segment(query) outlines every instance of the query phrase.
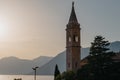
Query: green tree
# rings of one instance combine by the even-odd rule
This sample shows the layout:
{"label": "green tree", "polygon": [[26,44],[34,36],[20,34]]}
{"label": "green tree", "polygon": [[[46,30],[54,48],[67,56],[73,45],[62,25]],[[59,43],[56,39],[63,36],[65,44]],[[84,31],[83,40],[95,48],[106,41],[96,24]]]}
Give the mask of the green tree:
{"label": "green tree", "polygon": [[106,77],[107,75],[106,80],[120,80],[120,61],[116,61],[118,62],[115,62],[111,65],[107,67],[106,72],[107,72],[106,75]]}
{"label": "green tree", "polygon": [[60,72],[58,68],[58,65],[56,63],[54,74],[54,80],[56,80],[57,76],[60,75]]}
{"label": "green tree", "polygon": [[105,78],[106,68],[112,64],[113,63],[112,56],[115,54],[113,52],[109,52],[109,48],[108,48],[110,43],[101,36],[96,36],[94,40],[95,41],[91,43],[90,51],[90,55],[88,59],[89,66],[90,70],[90,74],[89,72],[90,75],[91,73],[93,78],[91,79],[104,80]]}
{"label": "green tree", "polygon": [[72,71],[66,71],[68,72],[63,72],[61,76],[61,79],[64,80],[74,80],[75,78],[75,73]]}
{"label": "green tree", "polygon": [[55,79],[56,80],[61,80],[61,75],[57,75]]}
{"label": "green tree", "polygon": [[90,51],[90,55],[85,58],[88,60],[88,63],[78,70],[76,76],[78,77],[75,79],[80,80],[120,80],[120,61],[116,59],[113,59],[113,57],[117,56],[114,52],[110,52],[109,49],[109,44],[111,44],[107,41],[101,36],[96,36],[94,40],[91,44]]}
{"label": "green tree", "polygon": [[109,42],[105,40],[106,39],[101,36],[96,36],[94,40],[95,41],[91,43],[90,52],[91,57],[92,56],[101,55],[105,53],[108,53],[106,52],[110,49],[108,47],[110,43]]}
{"label": "green tree", "polygon": [[82,66],[82,68],[78,69],[77,74],[76,72],[76,76],[77,80],[93,80],[91,79],[92,77],[90,75],[90,69],[89,65],[85,64],[87,65]]}

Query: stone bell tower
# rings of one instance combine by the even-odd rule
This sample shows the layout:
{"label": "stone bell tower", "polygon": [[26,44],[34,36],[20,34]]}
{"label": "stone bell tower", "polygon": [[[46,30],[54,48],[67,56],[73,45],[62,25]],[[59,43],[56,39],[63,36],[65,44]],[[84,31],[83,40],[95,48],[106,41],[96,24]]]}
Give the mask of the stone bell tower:
{"label": "stone bell tower", "polygon": [[71,14],[69,20],[69,21],[66,27],[67,27],[66,30],[66,67],[67,71],[71,71],[69,70],[76,71],[79,67],[80,69],[80,59],[81,49],[80,42],[81,44],[80,37],[80,24],[78,22],[75,11],[74,7],[74,3],[73,1],[72,6]]}

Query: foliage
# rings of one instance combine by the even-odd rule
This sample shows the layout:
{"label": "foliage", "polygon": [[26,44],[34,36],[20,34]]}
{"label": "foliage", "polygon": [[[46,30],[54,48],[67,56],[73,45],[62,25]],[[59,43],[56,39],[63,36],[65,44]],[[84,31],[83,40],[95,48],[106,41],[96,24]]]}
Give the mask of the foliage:
{"label": "foliage", "polygon": [[75,73],[72,71],[66,71],[68,72],[63,72],[61,78],[63,80],[74,80]]}
{"label": "foliage", "polygon": [[85,65],[77,71],[76,76],[77,80],[91,80],[90,77],[91,79],[90,73],[90,69],[89,65],[85,64],[87,65]]}
{"label": "foliage", "polygon": [[55,80],[61,80],[61,75],[60,74],[56,76]]}
{"label": "foliage", "polygon": [[56,76],[60,75],[60,72],[58,68],[58,65],[56,63],[54,75],[54,80],[57,80],[55,79],[59,77]]}
{"label": "foliage", "polygon": [[66,71],[68,72],[63,72],[62,74],[57,76],[56,79],[57,80],[74,80],[75,78],[75,73],[72,71]]}
{"label": "foliage", "polygon": [[101,55],[107,52],[109,49],[108,47],[110,43],[109,42],[104,40],[104,39],[106,39],[101,36],[96,36],[94,40],[95,41],[91,43],[90,51],[90,55],[93,56],[100,55],[101,53]]}
{"label": "foliage", "polygon": [[88,59],[89,66],[91,71],[90,70],[90,74],[92,74],[94,79],[101,80],[102,79],[103,80],[106,72],[105,73],[106,70],[105,69],[109,66],[113,64],[112,56],[115,54],[113,52],[109,52],[109,48],[108,47],[110,43],[109,42],[105,40],[106,39],[101,36],[96,36],[94,40],[95,41],[91,43],[90,52],[90,57]]}
{"label": "foliage", "polygon": [[120,63],[116,62],[116,64],[113,60],[112,57],[116,55],[115,54],[114,52],[109,52],[109,48],[108,47],[110,43],[107,41],[101,36],[96,36],[94,40],[95,41],[91,43],[90,51],[90,55],[87,57],[88,61],[88,64],[84,65],[82,68],[77,71],[77,79],[80,80],[80,79],[83,80],[115,80],[116,77],[120,79],[118,76],[120,76],[120,71],[119,66],[120,68]]}

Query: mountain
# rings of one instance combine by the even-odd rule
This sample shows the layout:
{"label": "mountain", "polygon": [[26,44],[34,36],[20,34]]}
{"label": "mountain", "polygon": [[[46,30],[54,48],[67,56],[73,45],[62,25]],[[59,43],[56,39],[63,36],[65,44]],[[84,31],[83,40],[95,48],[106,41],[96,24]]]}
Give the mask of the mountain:
{"label": "mountain", "polygon": [[34,63],[40,67],[50,61],[53,57],[43,56],[41,56],[32,60]]}
{"label": "mountain", "polygon": [[[66,69],[66,52],[65,51],[59,54],[51,60],[46,64],[42,66],[37,70],[37,74],[40,75],[53,75],[54,73],[55,65],[57,64],[60,71],[61,72],[65,71]],[[110,47],[110,50],[116,52],[118,52],[120,49],[120,41],[114,41],[116,42],[112,42],[109,47]],[[87,48],[82,48],[81,51],[81,59],[82,59],[87,56],[89,55],[89,47]],[[33,74],[32,72],[31,74]]]}
{"label": "mountain", "polygon": [[[34,73],[32,69],[32,67],[39,66],[39,68],[37,70],[37,74],[40,75],[53,75],[54,73],[54,69],[56,64],[57,64],[60,71],[61,72],[65,71],[66,69],[66,53],[65,51],[58,54],[58,55],[53,58],[54,57],[51,57],[41,56],[32,60],[21,59],[14,57],[8,57],[0,59],[0,74],[9,74],[7,75],[14,74],[12,75],[19,74],[32,74]],[[112,42],[110,45],[110,47],[111,51],[118,52],[119,52],[120,48],[120,41],[114,41],[116,42]],[[82,48],[81,51],[81,59],[82,59],[88,55],[89,53],[89,47],[87,48]]]}
{"label": "mountain", "polygon": [[116,52],[120,52],[120,41],[114,41],[116,42],[112,42],[110,45],[110,50]]}
{"label": "mountain", "polygon": [[52,59],[52,57],[49,57],[41,56],[35,59],[31,60],[20,59],[15,57],[8,57],[0,59],[0,74],[7,74],[9,75],[12,74],[10,75],[15,74],[25,74],[29,72],[30,71],[32,71],[32,67],[36,66],[36,65],[40,67]]}
{"label": "mountain", "polygon": [[[64,52],[63,52],[59,54],[51,60],[46,64],[42,66],[38,69],[37,70],[37,74],[42,75],[53,75],[54,71],[54,68],[57,62],[58,67],[59,65],[59,69],[61,72],[65,71],[66,67],[65,65],[66,63],[66,59],[65,61],[66,57],[66,53]],[[35,73],[33,72],[31,73],[29,74],[31,74]]]}

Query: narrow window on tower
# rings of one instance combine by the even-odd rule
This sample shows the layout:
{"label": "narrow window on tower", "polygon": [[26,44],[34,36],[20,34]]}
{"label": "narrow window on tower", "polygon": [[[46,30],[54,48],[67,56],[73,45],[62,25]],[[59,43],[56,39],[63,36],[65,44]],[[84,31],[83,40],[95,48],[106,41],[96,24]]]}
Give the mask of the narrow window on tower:
{"label": "narrow window on tower", "polygon": [[69,41],[70,42],[71,42],[71,38],[70,35],[68,39]]}
{"label": "narrow window on tower", "polygon": [[75,41],[78,42],[78,36],[75,36]]}
{"label": "narrow window on tower", "polygon": [[76,42],[75,37],[75,35],[73,35],[73,41]]}
{"label": "narrow window on tower", "polygon": [[78,42],[78,36],[74,35],[73,37],[73,41],[76,42]]}

